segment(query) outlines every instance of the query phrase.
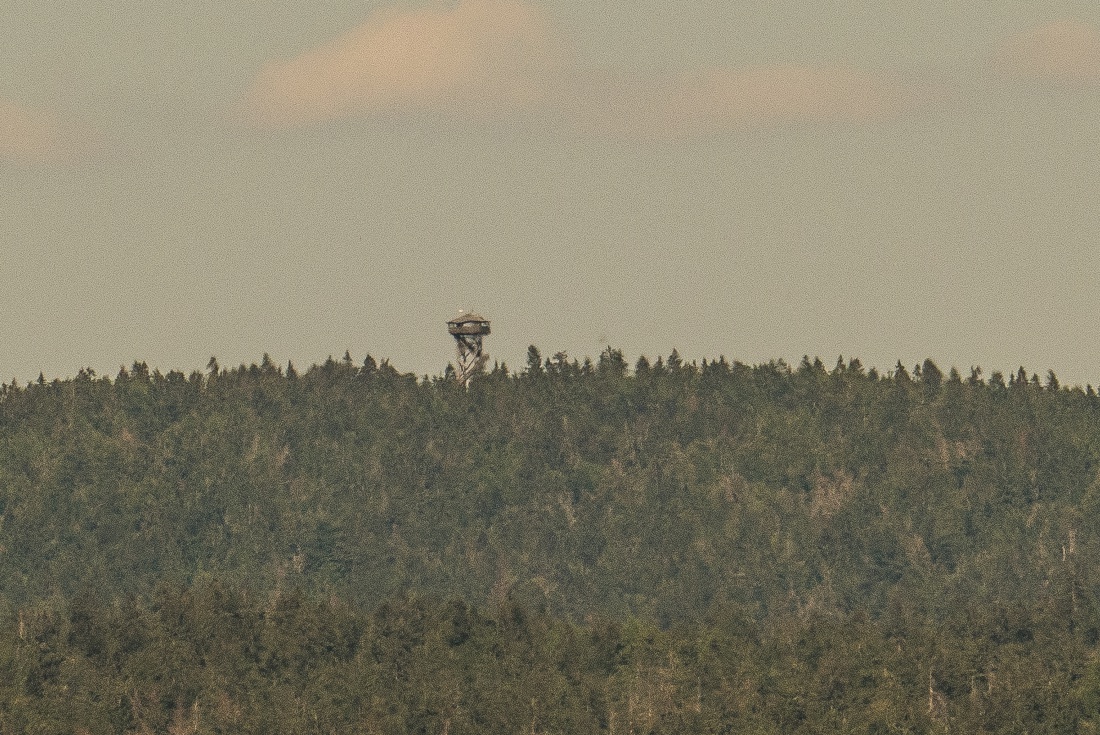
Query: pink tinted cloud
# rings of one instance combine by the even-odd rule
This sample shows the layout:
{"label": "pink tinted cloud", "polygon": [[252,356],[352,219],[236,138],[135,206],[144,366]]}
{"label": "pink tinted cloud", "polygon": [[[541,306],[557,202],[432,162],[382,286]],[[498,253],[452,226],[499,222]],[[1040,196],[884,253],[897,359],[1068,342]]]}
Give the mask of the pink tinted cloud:
{"label": "pink tinted cloud", "polygon": [[61,130],[59,125],[46,114],[13,102],[0,100],[0,157],[28,161],[44,160],[55,157],[62,152]]}
{"label": "pink tinted cloud", "polygon": [[1005,41],[997,50],[994,57],[996,69],[1013,77],[1072,85],[1090,85],[1100,83],[1100,29],[1090,24],[1072,20],[1062,20],[1032,28]]}
{"label": "pink tinted cloud", "polygon": [[69,162],[85,157],[100,147],[101,137],[97,132],[83,125],[64,120],[54,114],[9,100],[0,99],[0,159],[13,160],[26,163]]}
{"label": "pink tinted cloud", "polygon": [[351,32],[290,59],[268,63],[257,76],[240,105],[245,121],[264,127],[290,127],[346,118],[428,111],[483,121],[524,112],[566,130],[637,137],[674,137],[785,122],[878,121],[901,108],[898,90],[874,74],[843,66],[784,66],[700,69],[679,75],[632,72],[613,73],[583,68],[540,9],[521,0],[461,0],[452,7],[378,11]]}
{"label": "pink tinted cloud", "polygon": [[889,118],[907,106],[901,86],[887,81],[884,77],[844,66],[809,66],[788,65],[739,68],[713,68],[674,76],[624,77],[581,84],[578,98],[570,105],[573,116],[583,129],[646,137],[677,137],[787,123],[873,122]]}
{"label": "pink tinted cloud", "polygon": [[473,113],[479,110],[498,111],[530,106],[542,98],[545,70],[553,65],[552,38],[545,18],[539,10],[518,0],[462,0],[454,7],[378,11],[349,33],[288,60],[271,62],[264,67],[245,96],[242,113],[251,122],[278,127],[304,124],[351,116],[441,108]]}

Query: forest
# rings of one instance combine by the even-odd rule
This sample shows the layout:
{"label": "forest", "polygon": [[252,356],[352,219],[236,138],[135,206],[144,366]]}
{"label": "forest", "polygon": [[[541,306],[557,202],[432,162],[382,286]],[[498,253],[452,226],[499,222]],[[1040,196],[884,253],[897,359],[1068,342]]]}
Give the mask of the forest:
{"label": "forest", "polygon": [[632,364],[611,347],[594,360],[543,355],[533,345],[521,370],[498,364],[464,388],[452,379],[402,373],[385,360],[330,359],[301,371],[272,362],[164,374],[140,362],[107,377],[85,368],[72,378],[0,386],[0,733],[78,733],[1090,733],[1100,729],[1100,399],[1092,387],[1062,386],[1054,373],[945,371],[931,360],[881,373],[855,360],[747,363],[721,359],[690,363],[677,353]]}

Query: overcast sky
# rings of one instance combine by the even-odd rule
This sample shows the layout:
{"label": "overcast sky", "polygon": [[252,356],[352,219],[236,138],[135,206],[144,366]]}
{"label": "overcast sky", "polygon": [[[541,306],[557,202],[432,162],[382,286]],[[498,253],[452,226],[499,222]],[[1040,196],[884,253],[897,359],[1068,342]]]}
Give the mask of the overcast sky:
{"label": "overcast sky", "polygon": [[1100,4],[1089,2],[960,3],[723,1],[439,0],[435,2],[241,0],[0,2],[4,24],[0,55],[0,379],[69,376],[85,365],[109,375],[137,359],[166,371],[202,369],[212,354],[226,365],[272,358],[302,366],[336,355],[389,357],[401,371],[441,374],[453,351],[443,323],[463,307],[492,318],[491,355],[521,368],[527,344],[583,358],[610,344],[628,353],[758,361],[844,354],[884,369],[933,357],[942,367],[1055,370],[1065,383],[1100,383],[1096,259],[1100,236]]}

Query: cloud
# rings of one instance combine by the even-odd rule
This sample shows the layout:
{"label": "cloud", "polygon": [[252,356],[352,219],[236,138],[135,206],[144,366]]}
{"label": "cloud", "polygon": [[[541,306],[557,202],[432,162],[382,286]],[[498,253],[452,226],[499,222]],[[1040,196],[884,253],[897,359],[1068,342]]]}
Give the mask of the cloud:
{"label": "cloud", "polygon": [[994,61],[997,69],[1011,76],[1026,79],[1047,81],[1067,85],[1087,85],[1100,83],[1100,29],[1093,25],[1071,20],[1063,20],[1032,28],[1009,39],[996,50]]}
{"label": "cloud", "polygon": [[572,114],[584,129],[639,136],[681,137],[734,129],[786,123],[871,122],[889,118],[907,105],[900,85],[890,83],[883,77],[844,66],[807,66],[787,65],[740,68],[714,68],[673,76],[621,77],[611,82],[586,83],[572,106]]}
{"label": "cloud", "polygon": [[876,75],[844,66],[778,66],[699,69],[674,76],[640,71],[613,72],[584,68],[541,10],[520,0],[461,0],[453,7],[378,11],[351,32],[288,60],[272,61],[260,71],[239,107],[245,121],[262,127],[285,128],[347,118],[432,113],[486,121],[522,113],[565,130],[639,137],[674,137],[785,122],[877,121],[897,112],[903,104],[897,89]]}
{"label": "cloud", "polygon": [[42,160],[56,157],[61,151],[61,130],[59,125],[46,114],[9,101],[0,100],[0,157],[28,161]]}
{"label": "cloud", "polygon": [[87,154],[99,145],[100,137],[96,132],[84,126],[68,122],[49,112],[29,107],[13,101],[0,99],[0,158],[28,163],[70,161]]}
{"label": "cloud", "polygon": [[532,106],[544,96],[546,71],[554,65],[551,34],[543,13],[517,0],[461,0],[455,7],[379,11],[349,33],[289,60],[271,62],[263,68],[244,99],[242,111],[248,121],[278,128],[352,116],[434,109],[489,114]]}

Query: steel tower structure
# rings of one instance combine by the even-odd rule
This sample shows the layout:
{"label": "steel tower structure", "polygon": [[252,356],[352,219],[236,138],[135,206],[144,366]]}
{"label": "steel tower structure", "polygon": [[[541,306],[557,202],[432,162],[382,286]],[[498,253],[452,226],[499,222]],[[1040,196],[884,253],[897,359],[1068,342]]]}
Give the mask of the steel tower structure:
{"label": "steel tower structure", "polygon": [[456,378],[463,386],[468,386],[474,375],[481,371],[488,360],[489,356],[483,349],[483,338],[490,334],[490,322],[479,314],[460,312],[458,316],[447,322],[449,333],[455,338],[457,355]]}

